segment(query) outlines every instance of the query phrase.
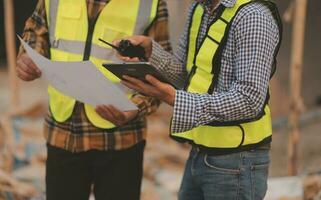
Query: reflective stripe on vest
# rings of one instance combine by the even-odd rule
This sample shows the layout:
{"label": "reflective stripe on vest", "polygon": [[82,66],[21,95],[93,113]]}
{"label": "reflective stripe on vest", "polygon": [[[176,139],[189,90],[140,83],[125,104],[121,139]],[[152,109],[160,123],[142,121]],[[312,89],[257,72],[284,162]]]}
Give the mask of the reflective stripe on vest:
{"label": "reflective stripe on vest", "polygon": [[[64,51],[76,54],[82,54],[84,53],[85,45],[86,45],[85,42],[75,41],[66,40],[62,39],[54,39],[51,43],[51,48],[58,49],[62,51]],[[103,47],[93,44],[92,43],[91,52],[91,56],[102,60],[119,61],[116,56],[114,50],[109,48]]]}
{"label": "reflective stripe on vest", "polygon": [[[100,13],[95,23],[93,31],[89,33],[88,17],[87,10],[87,4],[85,0],[46,0],[45,3],[51,46],[51,59],[57,61],[80,61],[84,59],[84,54],[86,46],[87,37],[92,34],[89,60],[93,62],[98,69],[110,80],[119,84],[119,79],[103,67],[101,63],[117,61],[114,50],[97,40],[101,38],[109,42],[132,35],[143,34],[155,19],[158,5],[158,0],[133,0],[111,1],[106,5]],[[50,109],[55,120],[59,122],[65,122],[72,114],[75,103],[75,99],[68,97],[49,85],[48,90],[50,98]],[[89,105],[85,105],[85,109],[87,116],[91,123],[97,127],[107,129],[115,127],[112,123],[100,117],[95,111],[93,107]]]}
{"label": "reflective stripe on vest", "polygon": [[[230,25],[240,9],[250,3],[250,0],[237,0],[234,6],[235,7],[227,8],[222,5],[219,6],[216,18],[213,21],[209,28],[206,36],[202,42],[199,49],[197,49],[197,41],[201,22],[204,11],[201,5],[198,3],[195,7],[189,29],[189,33],[187,65],[187,69],[190,73],[190,79],[186,88],[188,92],[202,94],[207,93],[211,94],[219,71],[222,51],[225,47],[229,31]],[[200,126],[192,129],[192,130],[180,133],[171,133],[172,137],[180,140],[187,141],[186,140],[206,148],[215,149],[234,149],[254,145],[270,139],[272,132],[271,118],[269,106],[266,103],[263,114],[260,118],[241,122],[229,122],[224,124],[219,122],[212,123],[208,125]]]}
{"label": "reflective stripe on vest", "polygon": [[[77,54],[83,54],[85,46],[84,40],[83,42],[71,40],[62,39],[55,37],[56,29],[56,22],[60,0],[50,0],[49,20],[49,31],[51,47],[57,49]],[[134,30],[133,35],[143,34],[146,29],[153,19],[151,16],[156,14],[157,5],[157,1],[149,0],[140,0],[139,3],[138,14],[137,12],[136,22]],[[98,45],[93,44],[91,50],[91,56],[97,58],[107,60],[111,60],[111,55],[114,62],[119,60],[114,56],[114,52],[111,48],[106,46],[102,47]],[[116,30],[115,33],[111,30],[111,34],[116,34],[114,33],[120,34]],[[81,12],[80,9],[76,9],[76,10]],[[126,5],[123,1],[122,5]],[[120,13],[126,13],[125,11]],[[72,4],[72,2],[68,4]],[[126,36],[125,34],[122,36]]]}

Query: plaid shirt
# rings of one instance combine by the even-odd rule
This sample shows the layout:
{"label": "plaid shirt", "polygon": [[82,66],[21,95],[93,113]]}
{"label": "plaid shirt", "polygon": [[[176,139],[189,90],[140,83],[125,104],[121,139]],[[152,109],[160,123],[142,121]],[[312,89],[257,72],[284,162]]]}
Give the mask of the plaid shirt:
{"label": "plaid shirt", "polygon": [[[260,3],[253,3],[241,9],[232,22],[227,43],[222,55],[222,61],[218,84],[214,89],[213,94],[200,94],[190,93],[183,90],[177,90],[176,94],[172,124],[172,132],[183,132],[214,121],[218,121],[222,122],[249,119],[256,117],[263,108],[266,98],[274,55],[275,50],[279,40],[279,29],[269,9],[264,5]],[[174,81],[184,86],[187,77],[186,64],[187,56],[187,52],[188,25],[179,41],[178,49],[176,53],[172,55],[162,50],[160,46],[154,42],[153,47],[152,56],[150,61]],[[213,13],[207,0],[201,5],[205,7],[205,14],[201,23],[199,39],[197,42],[197,48],[200,48],[201,42],[206,35],[207,29],[215,15],[215,9]],[[220,3],[227,7],[233,7],[237,0],[222,0]],[[193,2],[190,9],[188,19],[191,20],[194,6],[197,2]]]}
{"label": "plaid shirt", "polygon": [[[92,125],[87,118],[85,113],[83,104],[79,102],[76,103],[73,113],[69,120],[63,123],[57,123],[54,119],[49,111],[45,120],[44,131],[45,138],[49,144],[72,152],[81,152],[93,149],[102,150],[121,150],[132,146],[146,138],[146,121],[145,116],[155,111],[159,105],[159,101],[153,98],[144,96],[136,93],[131,99],[139,108],[139,113],[137,118],[126,125],[112,129],[100,129]],[[31,17],[26,22],[23,37],[25,41],[37,51],[44,56],[49,57],[49,50],[48,29],[46,21],[45,0],[39,0],[35,10]],[[148,35],[161,44],[167,51],[171,51],[171,47],[169,42],[168,27],[168,14],[166,2],[164,0],[160,0],[155,21],[149,30]],[[88,16],[89,20],[93,20],[110,0],[87,0]],[[21,47],[19,54],[25,52]]]}

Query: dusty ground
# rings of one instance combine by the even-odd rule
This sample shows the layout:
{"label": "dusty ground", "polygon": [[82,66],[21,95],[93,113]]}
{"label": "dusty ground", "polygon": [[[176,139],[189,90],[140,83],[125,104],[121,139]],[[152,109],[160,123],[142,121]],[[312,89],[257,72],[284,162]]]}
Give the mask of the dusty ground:
{"label": "dusty ground", "polygon": [[[185,145],[181,145],[169,139],[168,134],[168,127],[171,111],[169,107],[162,105],[158,112],[150,117],[148,125],[148,139],[145,156],[145,173],[143,183],[143,200],[171,200],[175,198],[180,182],[184,164],[189,152],[189,147]],[[320,108],[315,107],[315,102],[316,96],[321,95],[320,88],[320,79],[319,77],[321,72],[319,55],[320,51],[320,45],[314,45],[320,43],[320,26],[315,26],[320,18],[320,14],[321,2],[316,1],[309,1],[308,11],[306,39],[303,80],[303,95],[306,106],[306,113]],[[289,102],[288,98],[289,60],[291,45],[291,24],[284,23],[284,35],[282,47],[279,56],[279,65],[277,73],[272,82],[272,98],[271,100],[273,119],[276,120],[287,115]],[[319,120],[302,128],[300,140],[299,158],[299,173],[304,174],[310,172],[321,170],[321,121]],[[286,176],[287,148],[287,129],[281,129],[274,131],[271,155],[270,177]],[[184,26],[185,17],[188,7],[189,0],[172,0],[168,2],[170,14],[170,22],[171,38],[174,49]],[[25,83],[21,84],[21,105],[27,106],[37,101],[47,101],[46,86],[42,80],[30,83]],[[0,66],[0,117],[9,107],[9,101],[8,78],[6,72]],[[282,15],[291,0],[277,1]]]}
{"label": "dusty ground", "polygon": [[[145,172],[143,184],[143,199],[147,200],[150,199],[160,200],[165,199],[174,199],[179,186],[184,164],[189,152],[189,146],[178,144],[168,138],[168,126],[171,113],[171,108],[162,104],[158,112],[149,117],[148,130],[148,139],[145,156]],[[299,170],[300,174],[304,174],[310,172],[321,170],[321,121],[303,127],[300,140],[300,151]],[[270,170],[270,177],[281,176],[286,176],[287,131],[283,129],[275,132],[273,138],[271,157],[272,160]],[[46,101],[46,84],[40,80],[39,81],[28,83],[21,83],[21,105],[25,106],[30,105],[34,102],[39,101]],[[7,111],[9,103],[8,79],[6,71],[2,69],[0,72],[0,115]],[[274,97],[272,106],[275,119],[287,111],[286,106],[286,101],[278,102],[279,97]],[[280,94],[281,98],[286,99],[286,95],[277,86],[277,81],[274,81],[273,87],[276,94]]]}

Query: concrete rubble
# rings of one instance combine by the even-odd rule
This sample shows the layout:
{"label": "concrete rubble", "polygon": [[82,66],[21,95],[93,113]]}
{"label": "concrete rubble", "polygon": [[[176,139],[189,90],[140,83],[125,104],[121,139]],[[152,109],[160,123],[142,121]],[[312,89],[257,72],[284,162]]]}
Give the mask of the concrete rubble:
{"label": "concrete rubble", "polygon": [[319,175],[311,175],[309,176],[305,179],[303,184],[304,188],[304,200],[321,200],[321,171],[320,171]]}
{"label": "concrete rubble", "polygon": [[[1,111],[8,110],[8,93],[5,85],[7,81],[7,77],[4,71],[0,72],[0,168],[5,176],[0,176],[0,200],[23,200],[27,199],[38,200],[45,200],[45,186],[44,182],[46,153],[45,142],[43,138],[42,131],[43,116],[47,110],[47,106],[41,103],[31,104],[37,100],[42,100],[39,102],[46,102],[45,97],[46,84],[42,82],[23,84],[23,103],[29,109],[21,109],[9,115]],[[158,112],[149,117],[148,124],[148,136],[144,162],[144,174],[142,192],[142,200],[173,200],[177,199],[177,193],[182,176],[184,165],[190,149],[189,145],[182,145],[175,142],[169,138],[169,122],[173,111],[168,106],[162,105]],[[294,178],[292,182],[282,182],[284,180],[277,178],[271,178],[269,182],[269,190],[266,199],[275,199],[279,200],[294,199],[300,199],[319,200],[320,191],[315,178],[310,181],[305,181],[306,176]],[[300,142],[300,174],[307,174],[307,172],[316,171],[321,169],[320,149],[321,145],[321,140],[317,140],[321,126],[320,122],[314,122],[314,124],[305,127]],[[275,131],[272,145],[270,175],[273,177],[282,177],[286,175],[286,156],[287,137],[286,130]],[[2,177],[8,177],[11,179],[5,179]],[[284,188],[285,192],[282,192],[281,188]],[[280,180],[282,184],[277,184]]]}
{"label": "concrete rubble", "polygon": [[[0,166],[2,170],[0,172],[0,200],[45,200],[45,186],[44,182],[45,174],[45,169],[46,149],[42,134],[42,130],[43,116],[46,111],[46,106],[37,103],[32,109],[24,110],[17,112],[1,118],[0,133],[0,156]],[[148,130],[148,138],[144,162],[144,174],[142,192],[142,200],[173,200],[177,199],[177,192],[180,185],[184,165],[190,149],[188,145],[177,144],[168,137],[169,131],[168,124],[172,110],[162,104],[159,112],[149,117]],[[266,198],[268,200],[320,200],[321,192],[321,181],[320,175],[296,177],[272,178],[269,181],[269,188]],[[9,138],[8,133],[10,129],[13,137]],[[95,200],[92,196],[90,200]]]}

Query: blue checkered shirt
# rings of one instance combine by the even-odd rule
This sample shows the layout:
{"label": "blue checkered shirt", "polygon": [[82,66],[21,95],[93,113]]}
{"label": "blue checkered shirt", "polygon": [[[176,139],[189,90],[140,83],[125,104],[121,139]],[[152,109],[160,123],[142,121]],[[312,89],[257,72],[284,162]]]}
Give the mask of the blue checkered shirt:
{"label": "blue checkered shirt", "polygon": [[[268,8],[264,5],[260,3],[253,3],[244,7],[239,11],[231,25],[227,43],[222,55],[222,63],[218,83],[212,94],[200,94],[190,93],[183,90],[177,90],[175,100],[171,131],[177,133],[187,131],[199,126],[207,124],[214,121],[224,122],[242,120],[255,118],[262,110],[264,106],[268,89],[270,76],[274,59],[274,53],[279,41],[279,30],[276,21]],[[180,39],[176,53],[172,55],[166,52],[154,41],[153,46],[152,55],[150,59],[151,63],[175,82],[180,85],[184,85],[187,79],[188,74],[186,69],[187,51],[188,25],[192,17],[192,12],[196,2],[193,2],[189,10],[188,21],[184,31]],[[205,10],[205,16],[201,24],[200,31],[200,35],[197,46],[200,47],[200,43],[206,35],[207,28],[215,15],[215,8],[212,13],[207,4],[203,3]],[[222,0],[220,3],[227,7],[233,7],[237,0]]]}

